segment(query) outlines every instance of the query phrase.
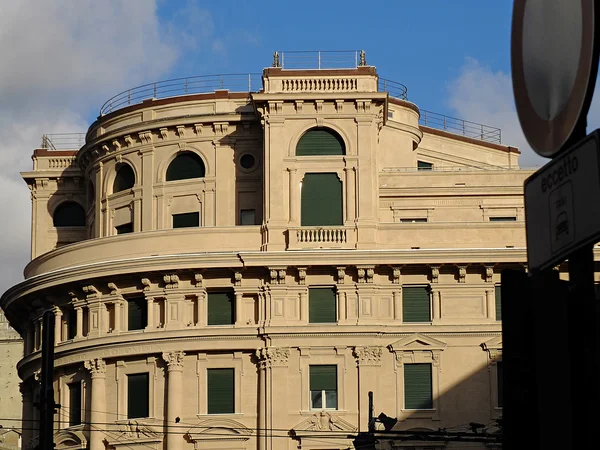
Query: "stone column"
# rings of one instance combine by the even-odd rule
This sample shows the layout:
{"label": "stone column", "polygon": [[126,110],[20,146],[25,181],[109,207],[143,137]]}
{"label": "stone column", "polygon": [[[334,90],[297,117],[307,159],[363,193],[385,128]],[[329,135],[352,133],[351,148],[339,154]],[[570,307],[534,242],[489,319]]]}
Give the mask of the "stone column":
{"label": "stone column", "polygon": [[441,299],[440,291],[436,289],[432,289],[431,296],[432,294],[432,321],[437,320],[441,318],[441,310],[440,297]]}
{"label": "stone column", "polygon": [[[379,390],[379,374],[381,363],[382,347],[378,346],[368,346],[366,347],[356,347],[354,351],[358,366],[359,404],[359,428],[362,430],[368,430],[368,418],[369,414],[368,407],[368,392],[373,391],[375,399],[380,399],[379,404],[384,404],[385,394]],[[338,397],[345,394],[342,392],[338,392]]]}
{"label": "stone column", "polygon": [[154,298],[152,297],[146,297],[147,303],[147,323],[146,328],[147,330],[151,330],[154,326]]}
{"label": "stone column", "polygon": [[297,169],[288,168],[289,176],[289,221],[292,226],[298,226],[298,207],[299,185],[297,179]]}
{"label": "stone column", "polygon": [[259,450],[288,450],[288,442],[284,439],[273,438],[273,433],[267,430],[286,428],[286,419],[288,415],[287,406],[287,373],[290,349],[286,348],[269,347],[258,349],[255,353],[258,359],[259,369],[259,426],[257,436]]}
{"label": "stone column", "polygon": [[489,319],[494,321],[496,320],[495,299],[495,293],[494,291],[490,289],[486,289],[485,293],[486,297],[487,317]]}
{"label": "stone column", "polygon": [[[183,448],[184,440],[176,427],[176,418],[182,416],[184,399],[183,394],[183,363],[185,355],[183,351],[175,351],[167,353],[163,353],[162,358],[167,364],[167,410],[165,415],[167,427],[166,438],[167,444],[166,448],[169,450],[180,450]],[[171,430],[170,431],[170,427],[175,427]]]}
{"label": "stone column", "polygon": [[91,398],[90,407],[86,413],[89,413],[89,450],[105,450],[105,446],[103,442],[105,435],[104,428],[107,421],[105,412],[107,408],[106,401],[106,389],[105,385],[106,373],[106,364],[104,360],[97,358],[91,360],[85,361],[84,366],[90,372]]}
{"label": "stone column", "polygon": [[113,332],[123,331],[121,329],[121,301],[116,301],[114,304],[114,315],[115,313],[114,320],[114,328]]}
{"label": "stone column", "polygon": [[235,308],[234,312],[235,324],[236,326],[240,326],[244,325],[243,320],[244,318],[242,313],[243,305],[242,298],[243,300],[243,293],[235,291]]}
{"label": "stone column", "polygon": [[346,220],[347,224],[353,224],[355,220],[356,215],[355,208],[356,200],[355,177],[355,168],[351,167],[347,167],[344,169],[346,178]]}
{"label": "stone column", "polygon": [[62,342],[62,312],[59,308],[55,308],[54,312],[55,316],[55,331],[54,336],[55,334],[54,344],[55,346]]}
{"label": "stone column", "polygon": [[141,204],[137,205],[139,210],[141,208],[141,231],[147,231],[152,229],[153,223],[152,206],[154,198],[153,197],[153,186],[154,182],[153,177],[153,164],[154,146],[141,149],[141,158],[142,162],[141,179],[142,191]]}
{"label": "stone column", "polygon": [[42,326],[41,319],[36,319],[34,323],[34,337],[35,335],[34,342],[34,351],[40,350],[41,346],[41,342],[42,340],[41,336]]}
{"label": "stone column", "polygon": [[76,334],[75,338],[82,338],[83,336],[83,308],[80,306],[75,308],[76,312]]}
{"label": "stone column", "polygon": [[403,320],[402,301],[402,289],[400,286],[396,289],[398,290],[393,291],[394,316],[394,320],[400,322],[404,321]]}
{"label": "stone column", "polygon": [[34,435],[34,431],[37,427],[34,421],[33,406],[33,395],[31,385],[26,382],[21,382],[19,385],[20,392],[22,396],[22,433],[21,440],[22,438],[21,448],[26,449],[31,442]]}

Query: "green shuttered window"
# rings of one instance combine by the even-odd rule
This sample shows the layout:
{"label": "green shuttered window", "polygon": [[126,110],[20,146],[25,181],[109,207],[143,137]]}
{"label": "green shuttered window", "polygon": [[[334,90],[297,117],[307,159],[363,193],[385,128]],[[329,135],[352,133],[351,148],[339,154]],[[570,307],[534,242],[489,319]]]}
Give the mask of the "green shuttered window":
{"label": "green shuttered window", "polygon": [[497,373],[496,372],[497,378],[497,405],[499,408],[503,407],[503,366],[502,361],[497,361],[496,365]]}
{"label": "green shuttered window", "polygon": [[186,179],[201,178],[205,177],[205,167],[203,161],[197,154],[190,152],[186,152],[177,156],[170,164],[167,169],[166,176],[166,181],[173,181]]}
{"label": "green shuttered window", "polygon": [[301,226],[334,226],[343,225],[343,215],[342,184],[336,173],[306,173],[302,182],[301,199]]}
{"label": "green shuttered window", "polygon": [[310,365],[310,377],[311,409],[337,409],[337,365]]}
{"label": "green shuttered window", "polygon": [[431,364],[404,364],[404,382],[405,404],[405,409],[415,410],[418,409],[433,409],[432,392],[432,371]]}
{"label": "green shuttered window", "polygon": [[207,395],[208,401],[207,410],[208,414],[230,414],[235,412],[234,407],[234,392],[235,372],[233,368],[221,368],[217,369],[207,369]]}
{"label": "green shuttered window", "polygon": [[431,322],[430,309],[430,301],[429,288],[426,286],[404,286],[402,289],[403,311],[403,322]]}
{"label": "green shuttered window", "polygon": [[147,300],[143,297],[136,297],[127,299],[128,309],[128,330],[137,330],[144,329],[147,325]]}
{"label": "green shuttered window", "polygon": [[296,156],[329,155],[345,155],[345,149],[344,142],[338,134],[331,130],[323,128],[318,128],[307,131],[301,138],[298,143],[296,150]]}
{"label": "green shuttered window", "polygon": [[208,291],[208,319],[207,321],[208,325],[230,325],[234,323],[234,296],[232,291]]}
{"label": "green shuttered window", "polygon": [[495,304],[496,320],[501,322],[502,318],[502,307],[501,290],[501,286],[497,285],[496,287],[495,285]]}
{"label": "green shuttered window", "polygon": [[69,426],[73,426],[81,424],[82,398],[81,385],[80,381],[75,383],[68,384],[69,402],[69,409],[68,413],[69,417]]}
{"label": "green shuttered window", "polygon": [[138,418],[149,417],[149,373],[141,373],[139,374],[131,374],[127,375],[127,387],[128,391],[127,402],[127,414],[129,419]]}
{"label": "green shuttered window", "polygon": [[322,287],[324,288],[309,288],[309,323],[335,323],[337,318],[336,309],[336,293],[334,288]]}
{"label": "green shuttered window", "polygon": [[115,193],[123,191],[129,189],[133,188],[135,184],[135,175],[133,169],[129,165],[125,163],[118,164],[115,179],[113,185],[113,192]]}

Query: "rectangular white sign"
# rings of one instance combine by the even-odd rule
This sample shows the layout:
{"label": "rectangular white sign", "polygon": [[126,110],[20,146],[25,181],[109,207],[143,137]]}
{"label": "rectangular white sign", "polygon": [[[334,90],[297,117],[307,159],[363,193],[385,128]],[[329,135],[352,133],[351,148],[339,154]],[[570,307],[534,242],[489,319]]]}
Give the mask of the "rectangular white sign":
{"label": "rectangular white sign", "polygon": [[570,253],[577,250],[583,246],[600,241],[600,168],[598,155],[600,138],[600,130],[596,130],[575,146],[563,152],[527,179],[524,185],[528,263],[530,270],[539,270],[554,266],[566,259]]}

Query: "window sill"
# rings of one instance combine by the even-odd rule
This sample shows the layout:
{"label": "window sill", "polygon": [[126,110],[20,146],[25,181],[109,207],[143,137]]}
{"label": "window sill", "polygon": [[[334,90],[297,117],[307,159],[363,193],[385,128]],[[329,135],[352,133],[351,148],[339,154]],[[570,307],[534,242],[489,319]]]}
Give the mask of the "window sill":
{"label": "window sill", "polygon": [[402,420],[411,419],[424,419],[439,420],[439,412],[435,409],[402,409]]}

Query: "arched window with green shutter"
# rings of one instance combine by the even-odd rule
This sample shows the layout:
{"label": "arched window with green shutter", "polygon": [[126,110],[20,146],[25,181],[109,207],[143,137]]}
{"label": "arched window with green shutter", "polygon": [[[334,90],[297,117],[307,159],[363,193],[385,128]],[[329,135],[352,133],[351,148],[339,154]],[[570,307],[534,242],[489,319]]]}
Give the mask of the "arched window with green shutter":
{"label": "arched window with green shutter", "polygon": [[301,226],[336,226],[343,225],[343,213],[342,184],[336,173],[306,173],[302,182],[301,199]]}
{"label": "arched window with green shutter", "polygon": [[305,133],[300,139],[296,148],[296,155],[299,156],[337,155],[346,155],[345,146],[341,136],[332,130],[325,128],[313,128]]}
{"label": "arched window with green shutter", "polygon": [[197,154],[187,151],[178,155],[169,165],[166,172],[166,182],[186,179],[201,178],[205,177],[205,166],[201,158]]}

